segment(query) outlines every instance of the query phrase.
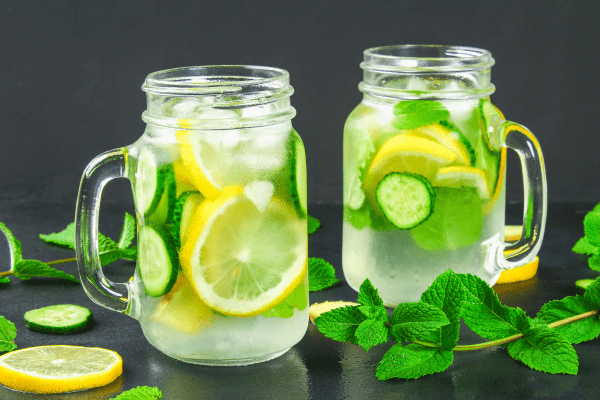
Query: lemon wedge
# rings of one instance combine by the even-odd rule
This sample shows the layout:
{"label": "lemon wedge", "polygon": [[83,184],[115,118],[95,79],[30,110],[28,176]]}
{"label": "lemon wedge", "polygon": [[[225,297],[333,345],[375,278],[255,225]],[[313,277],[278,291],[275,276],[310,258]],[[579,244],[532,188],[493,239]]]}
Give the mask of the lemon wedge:
{"label": "lemon wedge", "polygon": [[408,134],[431,140],[445,147],[457,155],[457,157],[455,161],[460,164],[469,165],[471,164],[471,156],[464,142],[460,140],[456,133],[437,123],[413,129],[404,131]]}
{"label": "lemon wedge", "polygon": [[26,348],[8,353],[0,357],[0,384],[15,390],[36,393],[64,393],[74,391],[83,390],[106,385],[113,381],[122,374],[122,359],[116,352],[101,348],[59,345]]}
{"label": "lemon wedge", "polygon": [[225,315],[247,317],[260,314],[282,301],[302,282],[307,272],[307,234],[305,222],[297,217],[294,209],[276,199],[272,199],[263,212],[243,193],[243,189],[235,186],[223,187],[221,195],[213,201],[206,201],[200,204],[188,226],[180,256],[181,265],[192,286],[202,301],[211,308]]}
{"label": "lemon wedge", "polygon": [[207,305],[200,300],[186,278],[184,274],[179,274],[178,279],[174,286],[168,294],[164,296],[162,300],[150,318],[162,324],[180,332],[187,334],[193,334],[199,332],[211,323],[214,313]]}
{"label": "lemon wedge", "polygon": [[475,187],[481,200],[487,200],[490,196],[488,186],[485,174],[481,169],[467,166],[452,166],[438,169],[436,178],[433,185],[437,187],[450,187],[459,189],[462,187]]}
{"label": "lemon wedge", "polygon": [[195,131],[184,130],[176,131],[176,138],[179,146],[182,162],[186,169],[186,179],[192,182],[201,193],[208,199],[213,200],[217,198],[221,192],[219,185],[215,181],[204,165],[203,147],[208,147],[203,145],[198,141],[191,138]]}

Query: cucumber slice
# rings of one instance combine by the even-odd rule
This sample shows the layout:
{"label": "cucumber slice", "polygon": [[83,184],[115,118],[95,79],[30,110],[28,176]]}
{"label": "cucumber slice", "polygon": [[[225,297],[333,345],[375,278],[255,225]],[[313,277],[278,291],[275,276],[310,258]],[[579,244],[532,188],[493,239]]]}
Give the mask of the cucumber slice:
{"label": "cucumber slice", "polygon": [[62,304],[60,305],[54,305],[28,311],[24,315],[24,319],[27,327],[31,330],[45,333],[60,334],[69,334],[79,332],[84,330],[92,323],[93,319],[91,312],[85,307],[69,304]]}
{"label": "cucumber slice", "polygon": [[292,147],[291,152],[291,177],[290,188],[292,199],[298,215],[300,218],[304,218],[307,214],[307,184],[306,161],[306,156],[304,146],[296,131],[293,131]]}
{"label": "cucumber slice", "polygon": [[173,229],[172,227],[174,242],[177,247],[181,247],[181,240],[187,227],[188,223],[199,204],[205,200],[204,196],[198,191],[186,191],[179,196],[176,202],[173,213]]}
{"label": "cucumber slice", "polygon": [[439,121],[439,124],[445,127],[450,131],[450,135],[456,140],[460,141],[464,146],[469,154],[470,162],[469,166],[474,166],[476,161],[476,154],[474,149],[470,142],[467,138],[455,125],[451,123],[447,120]]}
{"label": "cucumber slice", "polygon": [[177,187],[174,172],[172,165],[166,165],[159,170],[159,174],[162,176],[163,182],[163,192],[156,207],[152,213],[145,215],[146,218],[151,222],[155,224],[167,224],[172,221],[175,204],[177,200],[176,193]]}
{"label": "cucumber slice", "polygon": [[165,228],[155,225],[143,225],[139,230],[138,253],[137,259],[139,272],[146,294],[153,297],[159,297],[169,292],[173,286],[177,278],[179,264],[176,247],[173,239],[171,235]]}
{"label": "cucumber slice", "polygon": [[433,213],[435,198],[435,193],[429,181],[424,177],[418,174],[393,172],[385,176],[379,183],[376,190],[376,195],[377,201],[387,219],[395,226],[400,229],[410,229],[422,223]]}
{"label": "cucumber slice", "polygon": [[165,174],[166,170],[159,167],[159,163],[156,154],[150,150],[142,150],[137,160],[136,177],[134,187],[134,192],[137,210],[146,217],[154,213],[160,202],[164,191]]}

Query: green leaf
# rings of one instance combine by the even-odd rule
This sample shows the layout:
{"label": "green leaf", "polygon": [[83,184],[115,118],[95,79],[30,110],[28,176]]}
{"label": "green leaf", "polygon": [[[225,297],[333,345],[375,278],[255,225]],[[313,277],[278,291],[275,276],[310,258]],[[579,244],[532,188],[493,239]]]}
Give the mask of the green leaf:
{"label": "green leaf", "polygon": [[[567,297],[561,300],[555,300],[543,305],[541,309],[537,314],[536,319],[546,324],[550,324],[554,322],[568,318],[594,310],[596,309],[582,297],[584,296],[577,295]],[[563,335],[570,343],[575,344],[594,339],[600,336],[600,321],[597,314],[593,316],[569,323],[553,328],[554,331]]]}
{"label": "green leaf", "polygon": [[463,286],[460,280],[452,270],[448,270],[438,276],[427,290],[422,294],[421,299],[422,302],[435,306],[443,311],[450,322],[435,332],[425,336],[422,340],[438,344],[444,349],[449,350],[455,347],[458,340],[460,324],[461,305],[464,294]]}
{"label": "green leaf", "polygon": [[522,362],[531,368],[537,370],[544,372],[554,373],[577,374],[578,366],[578,357],[572,345],[560,334],[554,331],[545,325],[539,325],[529,330],[524,337],[508,345],[508,354],[515,359]]}
{"label": "green leaf", "polygon": [[16,239],[16,238],[12,233],[4,224],[0,222],[0,229],[4,234],[8,242],[12,263],[11,268],[18,262],[22,259],[22,249],[20,241]]}
{"label": "green leaf", "polygon": [[391,318],[391,329],[390,331],[392,339],[398,342],[402,342],[420,340],[426,335],[450,323],[450,322],[442,310],[433,305],[421,302],[414,303],[401,303],[395,308]]}
{"label": "green leaf", "polygon": [[262,316],[266,317],[285,318],[290,318],[294,313],[294,308],[301,310],[305,309],[308,304],[308,299],[306,287],[304,283],[300,283],[293,292],[280,303],[263,313]]}
{"label": "green leaf", "polygon": [[462,316],[466,324],[477,334],[489,340],[495,340],[522,333],[522,329],[529,329],[529,320],[524,311],[519,308],[512,308],[502,305],[494,291],[487,283],[477,276],[469,274],[459,274],[458,276],[463,285],[465,296],[462,306],[463,307]]}
{"label": "green leaf", "polygon": [[330,263],[320,258],[311,257],[308,261],[309,289],[311,291],[317,291],[325,289],[337,284],[340,280],[335,277],[335,269]]}
{"label": "green leaf", "polygon": [[162,393],[157,387],[139,386],[138,387],[131,389],[120,394],[116,397],[109,400],[156,400],[162,398]]}
{"label": "green leaf", "polygon": [[591,269],[598,271],[600,271],[600,253],[597,253],[593,255],[588,259],[588,264]]}
{"label": "green leaf", "polygon": [[44,234],[40,234],[39,237],[44,241],[48,243],[67,247],[71,249],[75,249],[75,224],[76,223],[72,222],[63,230],[57,233]]}
{"label": "green leaf", "polygon": [[3,276],[5,277],[0,277],[0,289],[2,289],[6,287],[10,284],[10,278],[7,276]]}
{"label": "green leaf", "polygon": [[12,342],[16,339],[17,331],[15,325],[4,317],[0,315],[0,353],[5,352],[9,352],[14,350],[18,347]]}
{"label": "green leaf", "polygon": [[585,301],[586,301],[595,309],[600,310],[600,277],[597,277],[587,288],[583,296]]}
{"label": "green leaf", "polygon": [[329,338],[342,342],[348,342],[358,344],[355,335],[355,333],[361,323],[367,319],[360,310],[358,306],[346,306],[331,310],[322,314],[314,321],[319,331]]}
{"label": "green leaf", "polygon": [[404,346],[400,344],[396,344],[386,353],[378,365],[376,375],[379,380],[386,380],[392,378],[414,379],[446,370],[453,363],[453,352],[448,350],[426,347],[415,344],[411,344]]}
{"label": "green leaf", "polygon": [[359,306],[359,310],[364,314],[366,318],[385,322],[389,322],[389,317],[387,311],[384,307],[376,306],[378,307],[370,306]]}
{"label": "green leaf", "polygon": [[359,290],[358,299],[358,303],[364,306],[379,307],[384,307],[383,301],[380,297],[376,288],[372,284],[369,279],[365,279],[361,285]]}
{"label": "green leaf", "polygon": [[319,220],[309,215],[307,215],[307,224],[308,234],[312,234],[313,233],[320,228],[321,224]]}
{"label": "green leaf", "polygon": [[598,253],[600,249],[590,243],[587,237],[583,237],[576,243],[572,249],[572,251],[579,254],[592,255],[596,254]]}
{"label": "green leaf", "polygon": [[36,260],[20,260],[15,266],[13,273],[14,276],[23,280],[27,280],[33,277],[49,277],[66,279],[73,282],[79,282],[77,278],[60,270],[55,269],[40,261]]}
{"label": "green leaf", "polygon": [[128,213],[125,213],[123,226],[121,232],[120,239],[119,237],[118,248],[125,249],[129,247],[135,237],[136,226],[136,222],[134,217]]}
{"label": "green leaf", "polygon": [[584,226],[585,237],[588,239],[589,243],[597,247],[600,247],[600,212],[593,211],[588,213],[585,217],[583,222]]}
{"label": "green leaf", "polygon": [[413,129],[442,121],[448,119],[450,115],[448,110],[439,101],[425,100],[414,100],[410,101],[401,101],[394,106],[393,112],[396,117],[391,123],[395,128],[400,130],[409,129]]}
{"label": "green leaf", "polygon": [[355,331],[355,336],[358,344],[364,348],[367,352],[372,347],[387,342],[389,333],[388,328],[385,324],[384,321],[372,319],[367,320],[362,322]]}

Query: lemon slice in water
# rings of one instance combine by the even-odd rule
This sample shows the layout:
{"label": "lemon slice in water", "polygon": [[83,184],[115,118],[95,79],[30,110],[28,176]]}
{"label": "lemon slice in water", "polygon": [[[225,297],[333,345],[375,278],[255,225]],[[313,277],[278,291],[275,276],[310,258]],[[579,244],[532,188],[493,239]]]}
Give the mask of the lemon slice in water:
{"label": "lemon slice in water", "polygon": [[26,348],[8,353],[0,357],[0,384],[15,390],[36,393],[64,393],[74,391],[83,390],[106,385],[115,380],[122,372],[122,359],[116,352],[100,348],[58,345]]}
{"label": "lemon slice in water", "polygon": [[484,200],[490,197],[488,186],[485,174],[481,169],[473,167],[463,166],[452,166],[439,169],[433,185],[437,186],[457,188],[466,187],[475,187],[480,198],[480,199]]}
{"label": "lemon slice in water", "polygon": [[230,186],[223,188],[222,193],[216,200],[203,202],[196,211],[185,235],[186,239],[180,252],[181,265],[192,286],[202,300],[211,308],[225,315],[249,317],[260,314],[277,304],[290,294],[305,277],[307,268],[307,235],[305,222],[298,218],[295,209],[273,198],[262,213],[239,187]]}

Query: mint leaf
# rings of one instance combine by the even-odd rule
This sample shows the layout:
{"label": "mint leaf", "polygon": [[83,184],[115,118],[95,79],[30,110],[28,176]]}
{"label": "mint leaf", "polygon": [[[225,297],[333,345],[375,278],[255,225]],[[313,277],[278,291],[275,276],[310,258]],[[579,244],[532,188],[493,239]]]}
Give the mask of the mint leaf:
{"label": "mint leaf", "polygon": [[598,253],[600,249],[590,243],[587,237],[583,237],[576,243],[572,249],[572,251],[579,254],[592,255],[596,254]]}
{"label": "mint leaf", "polygon": [[522,362],[531,368],[537,370],[544,372],[555,373],[576,374],[578,369],[578,357],[573,347],[563,336],[544,325],[539,325],[526,332],[524,337],[508,345],[508,354],[515,359]]}
{"label": "mint leaf", "polygon": [[128,213],[125,213],[123,226],[122,229],[118,244],[118,248],[125,249],[129,247],[135,237],[136,226],[136,222],[134,217]]}
{"label": "mint leaf", "polygon": [[392,124],[395,128],[400,130],[409,129],[413,129],[442,121],[448,119],[450,115],[447,109],[439,101],[425,100],[413,100],[411,101],[401,101],[394,106],[393,113],[397,117],[393,119]]}
{"label": "mint leaf", "polygon": [[586,301],[595,309],[600,310],[600,277],[597,278],[587,287],[583,296]]}
{"label": "mint leaf", "polygon": [[460,280],[454,272],[449,269],[438,276],[427,290],[422,294],[421,299],[422,302],[435,306],[443,311],[450,322],[449,324],[432,333],[425,336],[422,340],[438,344],[444,349],[449,350],[455,347],[459,336],[461,305],[464,294],[463,286]]}
{"label": "mint leaf", "polygon": [[308,234],[312,234],[313,233],[320,228],[321,224],[319,220],[309,215],[307,215],[307,226]]}
{"label": "mint leaf", "polygon": [[338,341],[358,344],[355,333],[361,323],[367,319],[359,309],[358,306],[346,306],[331,310],[322,314],[314,321],[319,331],[327,337]]}
{"label": "mint leaf", "polygon": [[398,342],[405,342],[409,341],[420,340],[426,335],[450,323],[443,311],[433,305],[421,302],[414,303],[401,303],[395,308],[391,318],[391,328],[390,333],[392,339]]}
{"label": "mint leaf", "polygon": [[263,313],[262,316],[266,317],[289,318],[294,315],[294,308],[301,310],[305,309],[308,304],[308,297],[306,294],[306,287],[304,283],[300,283],[293,292],[280,303]]}
{"label": "mint leaf", "polygon": [[389,333],[388,328],[385,324],[384,321],[372,319],[368,319],[359,325],[355,332],[355,336],[358,344],[362,346],[367,352],[372,347],[387,342]]}
{"label": "mint leaf", "polygon": [[411,344],[404,346],[400,344],[396,344],[386,353],[378,365],[376,375],[379,380],[385,380],[393,378],[414,379],[427,375],[443,371],[449,367],[453,361],[453,355],[452,351],[436,348],[431,348],[422,346],[415,344]]}
{"label": "mint leaf", "polygon": [[462,316],[466,324],[477,334],[489,340],[495,340],[522,333],[519,327],[529,329],[529,322],[528,318],[523,310],[519,308],[512,308],[502,305],[494,291],[487,283],[477,276],[469,274],[459,274],[458,276],[464,288],[465,295],[462,306],[463,307]]}
{"label": "mint leaf", "polygon": [[[596,309],[584,299],[583,296],[578,295],[564,298],[565,299],[551,301],[543,305],[541,309],[537,314],[536,319],[546,324],[550,324],[554,322],[568,318],[594,310]],[[600,321],[597,315],[569,323],[553,328],[554,331],[562,334],[569,343],[575,344],[594,339],[600,336]]]}
{"label": "mint leaf", "polygon": [[389,322],[389,317],[385,307],[362,306],[359,306],[359,310],[369,319],[377,320],[385,322]]}
{"label": "mint leaf", "polygon": [[311,291],[317,291],[325,289],[337,284],[340,280],[335,277],[335,269],[330,263],[320,258],[311,257],[308,261],[309,289]]}
{"label": "mint leaf", "polygon": [[63,230],[57,233],[45,234],[40,234],[39,237],[44,241],[48,243],[57,245],[67,247],[71,249],[75,249],[75,222],[72,222]]}
{"label": "mint leaf", "polygon": [[372,284],[369,279],[365,279],[365,281],[361,285],[359,290],[358,299],[358,303],[363,306],[380,307],[384,307],[383,301],[380,297],[376,288]]}
{"label": "mint leaf", "polygon": [[600,212],[593,211],[588,213],[585,217],[583,222],[584,226],[585,237],[588,239],[589,243],[597,247],[600,247]]}
{"label": "mint leaf", "polygon": [[12,233],[4,224],[0,222],[0,231],[2,231],[6,238],[8,242],[11,258],[11,268],[19,261],[22,259],[22,249],[20,241],[16,239]]}
{"label": "mint leaf", "polygon": [[12,342],[16,339],[17,331],[15,325],[4,317],[0,315],[0,353],[5,352],[9,352],[14,350],[18,347]]}
{"label": "mint leaf", "polygon": [[71,275],[59,270],[55,269],[40,261],[36,260],[20,260],[15,266],[13,273],[14,276],[23,280],[27,280],[33,277],[49,277],[66,279],[74,282],[78,282],[78,279]]}
{"label": "mint leaf", "polygon": [[109,400],[156,400],[162,398],[162,392],[158,388],[154,387],[142,386],[138,386],[138,387],[131,389],[120,394],[116,397]]}
{"label": "mint leaf", "polygon": [[10,278],[8,277],[0,277],[0,289],[2,289],[8,286],[10,282]]}
{"label": "mint leaf", "polygon": [[591,256],[588,260],[588,264],[591,269],[598,271],[600,271],[600,252]]}

